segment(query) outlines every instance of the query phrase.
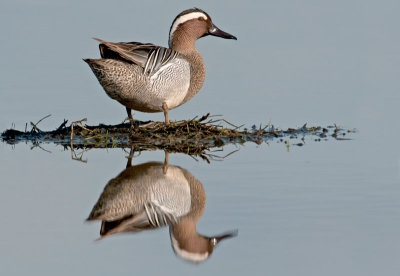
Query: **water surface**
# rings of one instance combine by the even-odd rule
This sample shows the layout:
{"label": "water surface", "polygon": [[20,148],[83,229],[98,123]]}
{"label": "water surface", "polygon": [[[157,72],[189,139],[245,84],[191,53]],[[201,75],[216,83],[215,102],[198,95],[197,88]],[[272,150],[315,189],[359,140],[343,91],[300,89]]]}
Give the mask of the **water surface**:
{"label": "water surface", "polygon": [[[221,114],[230,121],[248,126],[271,123],[282,128],[334,124],[360,130],[351,141],[308,142],[302,147],[290,147],[289,153],[285,145],[274,141],[259,145],[248,143],[239,147],[239,151],[220,162],[198,162],[183,154],[171,154],[169,164],[186,170],[202,183],[207,201],[196,228],[199,234],[210,236],[237,229],[239,236],[220,242],[206,261],[195,265],[177,256],[171,246],[169,227],[132,234],[113,235],[97,242],[101,222],[86,223],[86,219],[108,182],[125,169],[128,153],[118,149],[92,150],[85,154],[86,163],[71,160],[71,153],[53,145],[42,145],[49,153],[28,144],[8,145],[0,142],[0,214],[2,221],[0,244],[0,275],[138,274],[142,273],[174,275],[178,273],[240,275],[251,272],[256,275],[393,275],[399,272],[400,242],[400,150],[397,142],[400,132],[398,123],[400,102],[398,77],[400,73],[398,1],[351,1],[286,3],[229,1],[196,3],[174,1],[160,9],[161,2],[139,3],[124,1],[112,6],[104,2],[57,2],[44,0],[33,3],[26,1],[5,1],[0,10],[1,32],[5,38],[0,47],[3,53],[1,74],[0,129],[4,130],[13,124],[23,130],[26,122],[38,120],[48,114],[53,116],[41,123],[42,128],[53,129],[65,118],[75,121],[87,117],[90,123],[119,124],[126,115],[123,107],[107,98],[82,58],[98,56],[97,44],[90,38],[94,36],[113,41],[140,41],[166,45],[170,21],[182,10],[196,5],[204,9],[213,17],[216,25],[238,37],[238,42],[206,37],[197,43],[206,63],[207,79],[202,91],[191,101],[170,113],[171,119],[189,119],[206,113]],[[164,162],[164,151],[143,152],[132,160],[133,166],[149,162]],[[146,114],[137,112],[133,115],[142,120],[162,120],[162,114]],[[227,146],[223,154],[235,150],[236,146]]]}

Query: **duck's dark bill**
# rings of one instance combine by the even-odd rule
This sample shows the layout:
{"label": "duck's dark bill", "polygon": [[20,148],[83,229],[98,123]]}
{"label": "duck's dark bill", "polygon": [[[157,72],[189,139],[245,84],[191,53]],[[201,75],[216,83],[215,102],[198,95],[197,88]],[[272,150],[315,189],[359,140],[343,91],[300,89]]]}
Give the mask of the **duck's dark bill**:
{"label": "duck's dark bill", "polygon": [[227,39],[232,39],[236,40],[238,39],[234,36],[228,33],[221,30],[217,27],[214,24],[213,27],[209,30],[209,34],[214,36],[221,37]]}
{"label": "duck's dark bill", "polygon": [[228,238],[236,237],[238,234],[238,230],[235,230],[230,232],[222,234],[221,235],[209,238],[209,239],[213,244],[214,246],[221,241]]}

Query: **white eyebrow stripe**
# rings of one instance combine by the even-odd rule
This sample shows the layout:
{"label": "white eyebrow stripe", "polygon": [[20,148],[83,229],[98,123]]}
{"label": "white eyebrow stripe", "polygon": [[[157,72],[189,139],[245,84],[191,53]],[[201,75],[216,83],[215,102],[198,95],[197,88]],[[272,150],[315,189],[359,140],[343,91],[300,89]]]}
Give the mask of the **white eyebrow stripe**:
{"label": "white eyebrow stripe", "polygon": [[173,24],[171,28],[170,35],[170,39],[172,35],[176,30],[179,25],[187,21],[197,18],[201,17],[207,20],[207,16],[204,13],[200,12],[193,12],[189,13],[179,17]]}

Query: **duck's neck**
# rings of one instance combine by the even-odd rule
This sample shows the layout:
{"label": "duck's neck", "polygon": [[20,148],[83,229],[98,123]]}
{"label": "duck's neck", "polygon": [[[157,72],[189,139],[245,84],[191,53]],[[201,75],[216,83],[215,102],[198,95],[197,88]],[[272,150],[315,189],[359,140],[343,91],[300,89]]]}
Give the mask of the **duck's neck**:
{"label": "duck's neck", "polygon": [[198,236],[197,232],[196,227],[197,220],[193,220],[192,218],[188,218],[184,217],[176,224],[172,224],[171,226],[171,230],[175,237],[175,238],[179,238],[179,240],[186,240]]}
{"label": "duck's neck", "polygon": [[170,39],[169,43],[169,47],[174,50],[180,53],[183,52],[196,50],[195,45],[195,43],[196,39],[192,36],[186,32],[182,31],[179,28],[175,33]]}

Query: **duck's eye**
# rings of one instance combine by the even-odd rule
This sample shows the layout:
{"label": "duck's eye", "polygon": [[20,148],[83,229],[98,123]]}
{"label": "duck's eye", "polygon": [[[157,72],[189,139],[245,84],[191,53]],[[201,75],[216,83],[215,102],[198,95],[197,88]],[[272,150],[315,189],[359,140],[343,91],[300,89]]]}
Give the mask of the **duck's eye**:
{"label": "duck's eye", "polygon": [[206,20],[202,17],[198,17],[198,20],[203,21],[204,21]]}

